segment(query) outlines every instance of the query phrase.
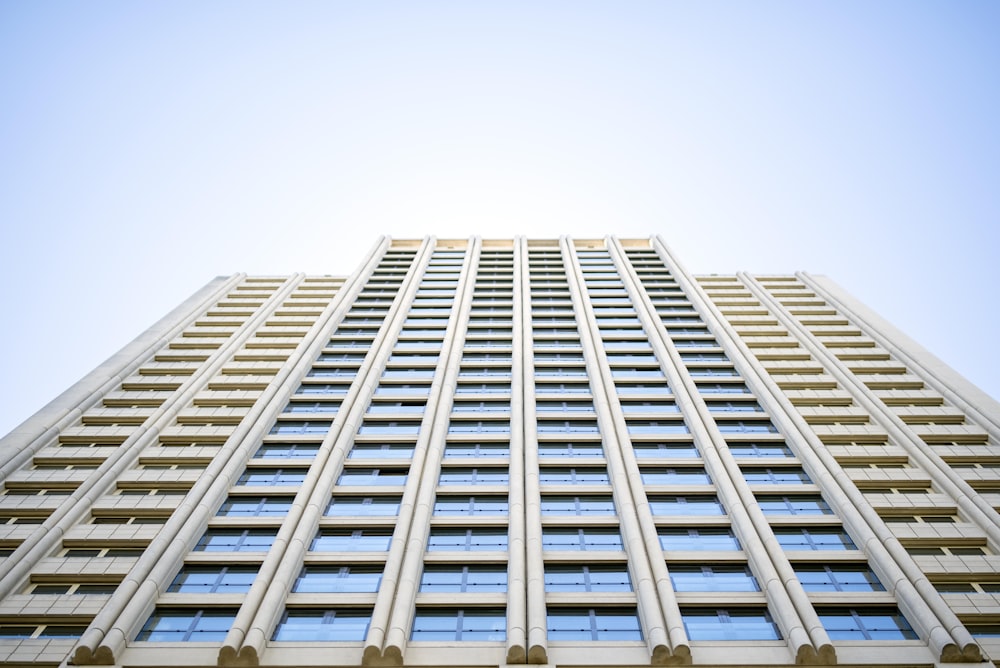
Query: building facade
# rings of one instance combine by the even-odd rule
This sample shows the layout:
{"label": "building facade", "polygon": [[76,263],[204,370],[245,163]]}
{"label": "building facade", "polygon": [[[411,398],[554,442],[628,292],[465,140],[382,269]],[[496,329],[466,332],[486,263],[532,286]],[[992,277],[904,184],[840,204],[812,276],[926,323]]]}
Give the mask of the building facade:
{"label": "building facade", "polygon": [[988,663],[1000,652],[1000,406],[829,282],[818,276],[692,276],[659,239],[476,239],[380,240],[350,276],[224,277],[214,281],[0,442],[0,665],[247,666],[756,665],[923,666]]}

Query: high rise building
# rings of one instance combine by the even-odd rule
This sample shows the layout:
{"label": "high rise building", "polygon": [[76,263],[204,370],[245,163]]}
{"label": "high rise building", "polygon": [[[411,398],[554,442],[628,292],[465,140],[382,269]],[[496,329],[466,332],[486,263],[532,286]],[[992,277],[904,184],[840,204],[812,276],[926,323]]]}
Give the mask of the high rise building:
{"label": "high rise building", "polygon": [[909,666],[988,662],[1000,648],[1000,406],[824,278],[807,274],[692,276],[660,239],[380,240],[351,276],[219,277],[1,441],[0,665],[235,666],[496,666],[527,663],[593,667],[659,664]]}

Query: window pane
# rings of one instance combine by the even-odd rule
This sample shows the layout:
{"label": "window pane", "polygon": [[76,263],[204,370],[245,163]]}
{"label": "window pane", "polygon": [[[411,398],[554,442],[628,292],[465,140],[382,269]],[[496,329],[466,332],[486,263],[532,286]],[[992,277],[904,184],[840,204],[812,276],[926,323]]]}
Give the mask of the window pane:
{"label": "window pane", "polygon": [[506,528],[457,529],[433,528],[430,534],[427,547],[427,551],[506,551],[508,538]]}
{"label": "window pane", "polygon": [[315,538],[309,548],[314,551],[385,551],[389,549],[391,538],[391,530],[362,529],[352,531],[322,530]]}
{"label": "window pane", "polygon": [[730,609],[731,610],[682,610],[682,616],[687,634],[691,640],[768,640],[781,638],[779,631],[767,611]]}
{"label": "window pane", "polygon": [[320,610],[298,609],[287,611],[276,629],[272,640],[280,641],[362,641],[367,633],[370,620],[370,612],[353,610]]}
{"label": "window pane", "polygon": [[300,593],[353,592],[377,592],[382,574],[382,568],[373,566],[305,566],[293,586],[292,592]]}
{"label": "window pane", "polygon": [[732,531],[727,529],[671,529],[661,528],[659,532],[661,546],[666,550],[724,550],[728,551],[741,549],[739,543]]}

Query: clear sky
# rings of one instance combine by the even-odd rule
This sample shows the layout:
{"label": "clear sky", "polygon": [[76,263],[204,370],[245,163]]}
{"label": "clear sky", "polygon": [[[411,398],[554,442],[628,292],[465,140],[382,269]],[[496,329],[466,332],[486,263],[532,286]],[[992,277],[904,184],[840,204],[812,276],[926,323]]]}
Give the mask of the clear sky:
{"label": "clear sky", "polygon": [[828,275],[994,396],[1000,395],[1000,353],[997,348],[1000,224],[1000,3],[991,1],[617,2],[137,2],[0,2],[0,240],[3,325],[0,329],[0,435],[15,426],[216,275],[236,272],[345,274],[382,232],[395,236],[662,235],[695,273],[811,271]]}

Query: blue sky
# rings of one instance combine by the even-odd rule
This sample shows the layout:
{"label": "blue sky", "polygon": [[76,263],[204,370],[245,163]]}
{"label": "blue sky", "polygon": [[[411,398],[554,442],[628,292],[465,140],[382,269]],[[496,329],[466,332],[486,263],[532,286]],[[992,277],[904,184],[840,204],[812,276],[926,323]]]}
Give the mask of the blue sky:
{"label": "blue sky", "polygon": [[663,235],[693,272],[810,272],[828,275],[994,396],[1000,395],[1000,355],[996,348],[1000,188],[1000,4],[993,2],[363,2],[10,2],[0,3],[0,240],[4,325],[0,330],[0,434],[12,428],[217,274],[347,273],[381,232],[396,236]]}

